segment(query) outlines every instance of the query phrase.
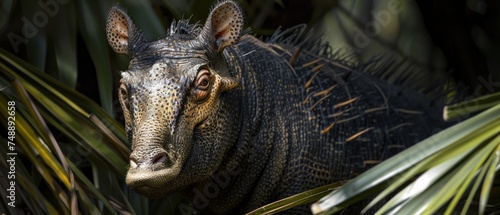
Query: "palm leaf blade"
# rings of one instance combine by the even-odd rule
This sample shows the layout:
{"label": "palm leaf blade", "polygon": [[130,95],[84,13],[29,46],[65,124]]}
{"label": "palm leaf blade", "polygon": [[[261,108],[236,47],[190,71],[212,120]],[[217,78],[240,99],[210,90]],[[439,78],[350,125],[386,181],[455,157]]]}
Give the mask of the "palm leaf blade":
{"label": "palm leaf blade", "polygon": [[[500,105],[497,105],[472,118],[460,123],[424,140],[419,143],[371,169],[342,187],[328,195],[324,198],[313,205],[313,211],[316,213],[324,213],[326,214],[335,212],[341,209],[339,206],[343,204],[350,199],[367,192],[368,190],[383,187],[383,183],[414,166],[417,166],[426,159],[430,157],[439,158],[438,152],[447,153],[446,148],[451,149],[461,146],[460,144],[467,144],[460,150],[468,150],[473,154],[478,152],[472,152],[475,148],[485,144],[484,142],[493,136],[498,134],[500,127],[498,123],[500,120]],[[470,140],[474,137],[479,137],[476,142]],[[437,162],[433,160],[434,166],[444,161]],[[434,194],[437,192],[438,188],[433,188]],[[395,205],[399,205],[401,202],[390,207],[391,209]],[[490,146],[489,151],[490,153],[492,148]],[[423,196],[431,195],[427,193]],[[450,171],[447,175],[452,174]]]}

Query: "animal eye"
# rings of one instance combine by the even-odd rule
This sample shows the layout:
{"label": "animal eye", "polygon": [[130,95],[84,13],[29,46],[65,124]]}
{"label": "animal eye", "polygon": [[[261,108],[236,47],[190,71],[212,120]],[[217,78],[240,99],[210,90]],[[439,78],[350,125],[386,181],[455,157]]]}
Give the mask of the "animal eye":
{"label": "animal eye", "polygon": [[210,73],[209,71],[205,69],[201,69],[198,73],[198,75],[196,79],[196,88],[199,90],[208,90],[210,82]]}
{"label": "animal eye", "polygon": [[203,78],[205,79],[200,80],[199,86],[201,87],[205,87],[208,86],[209,82],[207,78]]}
{"label": "animal eye", "polygon": [[123,84],[123,80],[119,81],[121,82],[118,92],[119,94],[118,96],[123,109],[129,110],[129,106],[128,95],[127,89],[124,83]]}
{"label": "animal eye", "polygon": [[193,91],[196,99],[198,101],[202,101],[208,98],[210,92],[212,77],[210,71],[206,69],[203,68],[199,70],[197,77],[194,83],[195,83]]}

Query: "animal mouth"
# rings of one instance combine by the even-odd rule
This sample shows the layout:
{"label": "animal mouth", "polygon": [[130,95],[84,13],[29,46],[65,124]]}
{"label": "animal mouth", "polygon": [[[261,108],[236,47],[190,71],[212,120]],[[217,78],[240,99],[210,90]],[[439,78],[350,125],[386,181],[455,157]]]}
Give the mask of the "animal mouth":
{"label": "animal mouth", "polygon": [[137,192],[151,197],[156,197],[155,193],[158,192],[160,188],[169,182],[175,179],[178,175],[180,171],[180,168],[170,167],[164,167],[166,168],[153,170],[151,169],[130,169],[126,176],[126,183],[129,188]]}
{"label": "animal mouth", "polygon": [[162,196],[160,190],[164,189],[163,187],[171,181],[178,177],[181,169],[181,165],[170,158],[173,158],[167,154],[160,154],[153,158],[153,162],[149,166],[141,165],[132,165],[128,171],[126,177],[126,183],[129,188],[139,193],[153,198]]}

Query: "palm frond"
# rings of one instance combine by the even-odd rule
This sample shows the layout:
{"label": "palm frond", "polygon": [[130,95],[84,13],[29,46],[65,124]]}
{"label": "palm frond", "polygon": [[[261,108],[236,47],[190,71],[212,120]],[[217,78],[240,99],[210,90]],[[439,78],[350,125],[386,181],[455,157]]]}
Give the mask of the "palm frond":
{"label": "palm frond", "polygon": [[[16,161],[14,167],[19,170],[19,175],[14,182],[19,181],[17,194],[23,197],[22,203],[17,202],[19,207],[25,204],[30,206],[30,211],[41,211],[48,214],[58,211],[64,213],[78,213],[78,211],[87,211],[92,214],[106,211],[111,214],[117,214],[116,205],[110,203],[111,197],[126,203],[127,201],[123,192],[109,191],[105,194],[95,183],[97,178],[117,184],[118,191],[123,188],[122,176],[125,172],[128,149],[122,141],[125,139],[123,129],[96,104],[85,97],[57,81],[16,57],[0,49],[0,69],[2,73],[1,80],[4,85],[0,98],[0,109],[7,110],[8,101],[15,103],[15,112],[1,111],[2,117],[7,121],[11,121],[15,129],[15,137],[8,136],[10,145],[2,144],[2,152],[11,153]],[[90,165],[95,168],[106,167],[107,171],[94,174],[94,179],[89,179],[80,169]],[[89,117],[93,113],[109,128],[110,133],[105,134]],[[50,191],[53,196],[41,195],[42,190]],[[2,163],[2,169],[12,168],[10,164]],[[129,205],[125,204],[126,211],[134,211]],[[104,210],[97,208],[98,203],[104,206]],[[34,189],[41,186],[46,189]],[[2,202],[7,209],[7,202]],[[11,148],[7,146],[16,146]]]}
{"label": "palm frond", "polygon": [[339,187],[344,183],[341,182],[335,183],[323,186],[294,195],[266,205],[259,208],[246,214],[247,215],[257,215],[274,214],[280,212],[282,212],[295,207],[314,202],[325,196],[326,194]]}
{"label": "palm frond", "polygon": [[[382,207],[378,209],[377,214],[396,214],[421,213],[430,214],[444,211],[448,214],[461,208],[462,213],[466,213],[471,205],[474,196],[480,185],[482,187],[480,194],[478,211],[482,214],[489,208],[487,204],[494,178],[499,165],[500,147],[500,105],[497,99],[496,105],[477,115],[428,138],[369,170],[325,197],[313,205],[312,209],[315,214],[331,214],[337,212],[361,199],[370,199],[377,195],[363,211],[365,212],[386,199],[391,198]],[[476,104],[491,101],[489,98],[499,95],[491,95],[471,102]],[[482,107],[492,106],[483,103]],[[468,107],[464,102],[463,107]]]}

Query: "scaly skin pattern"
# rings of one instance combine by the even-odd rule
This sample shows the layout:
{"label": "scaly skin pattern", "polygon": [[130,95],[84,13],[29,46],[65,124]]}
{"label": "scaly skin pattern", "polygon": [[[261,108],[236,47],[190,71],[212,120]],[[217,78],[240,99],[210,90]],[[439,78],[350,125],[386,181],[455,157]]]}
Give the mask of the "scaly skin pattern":
{"label": "scaly skin pattern", "polygon": [[[440,105],[430,106],[426,97],[410,90],[403,90],[363,71],[363,67],[351,67],[327,57],[317,43],[299,46],[284,37],[266,43],[242,32],[242,16],[239,7],[232,1],[221,1],[213,9],[204,25],[190,25],[185,21],[173,23],[168,37],[154,41],[147,41],[122,9],[115,7],[110,13],[107,25],[107,34],[110,45],[118,53],[128,54],[130,61],[129,70],[123,71],[119,96],[124,113],[127,135],[132,145],[131,160],[125,183],[132,189],[153,199],[180,190],[190,198],[194,210],[217,214],[244,213],[279,199],[327,184],[353,178],[372,166],[432,134],[433,130],[445,124],[440,119]],[[299,207],[292,213],[310,213],[306,207]]]}

